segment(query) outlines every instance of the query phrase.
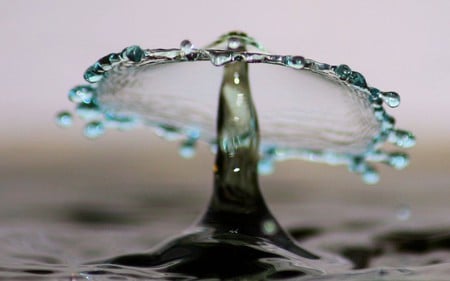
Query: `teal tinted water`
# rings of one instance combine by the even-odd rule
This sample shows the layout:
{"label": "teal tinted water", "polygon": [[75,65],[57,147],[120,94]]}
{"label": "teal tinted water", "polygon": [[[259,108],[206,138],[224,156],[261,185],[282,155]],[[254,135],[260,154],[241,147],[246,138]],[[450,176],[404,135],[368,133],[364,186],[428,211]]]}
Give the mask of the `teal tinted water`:
{"label": "teal tinted water", "polygon": [[[333,66],[299,56],[283,56],[267,54],[256,41],[241,33],[230,33],[211,45],[209,49],[197,49],[188,41],[183,41],[178,49],[163,49],[145,50],[135,45],[102,58],[86,71],[84,77],[92,85],[75,87],[69,93],[69,99],[77,104],[77,114],[87,122],[84,132],[87,137],[95,138],[103,134],[106,128],[128,129],[141,125],[154,127],[158,135],[168,140],[181,140],[180,154],[185,157],[193,157],[197,141],[202,140],[210,144],[216,155],[214,167],[214,190],[209,206],[196,224],[181,234],[149,250],[136,251],[106,259],[80,263],[72,277],[99,280],[110,280],[116,278],[183,280],[247,279],[258,280],[355,280],[424,278],[431,268],[378,268],[361,271],[351,270],[365,268],[395,241],[395,233],[372,237],[381,241],[382,247],[340,246],[340,239],[329,239],[335,250],[307,249],[299,242],[306,237],[320,238],[321,229],[296,229],[289,232],[284,230],[267,207],[259,189],[258,173],[273,171],[273,161],[299,158],[331,164],[346,164],[352,172],[360,174],[366,183],[376,183],[380,178],[371,163],[383,163],[398,169],[404,168],[409,163],[407,154],[397,151],[386,152],[380,149],[386,141],[405,149],[415,144],[415,137],[409,132],[395,128],[395,121],[382,106],[397,107],[401,100],[396,92],[383,92],[368,85],[363,75],[344,64]],[[420,239],[430,243],[441,231],[433,230],[427,234],[411,233],[411,240]],[[16,270],[23,273],[59,276],[60,270],[42,269]],[[437,278],[447,273],[447,256],[443,257],[431,275]],[[249,67],[257,63],[263,70],[258,81],[249,78]],[[71,117],[65,112],[58,116],[59,124],[65,127]],[[447,248],[448,238],[445,234],[437,249],[441,250]],[[286,82],[276,83],[275,76],[297,81],[292,85]],[[272,75],[264,74],[266,65],[276,72]],[[257,99],[264,99],[264,94],[269,103],[258,104]],[[318,84],[318,88],[308,88],[311,81]],[[258,52],[246,51],[253,46]],[[217,95],[220,103],[216,112]],[[373,225],[369,225],[370,238]]]}

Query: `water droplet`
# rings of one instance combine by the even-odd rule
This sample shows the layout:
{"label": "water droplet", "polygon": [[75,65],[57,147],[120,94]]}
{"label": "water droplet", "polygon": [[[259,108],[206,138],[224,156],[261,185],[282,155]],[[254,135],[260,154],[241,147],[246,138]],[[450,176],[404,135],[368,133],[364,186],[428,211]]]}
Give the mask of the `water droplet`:
{"label": "water droplet", "polygon": [[382,92],[381,95],[384,102],[390,107],[394,108],[399,106],[400,104],[400,96],[395,92]]}
{"label": "water droplet", "polygon": [[364,88],[368,86],[367,85],[366,81],[364,77],[361,73],[354,71],[350,74],[350,75],[348,79],[349,82],[354,85],[360,87]]}
{"label": "water droplet", "polygon": [[400,147],[407,148],[413,147],[416,143],[416,141],[415,137],[411,132],[402,130],[392,130],[390,134],[389,135],[388,141],[395,144]]}
{"label": "water droplet", "polygon": [[139,46],[135,45],[127,48],[122,51],[122,55],[124,58],[128,58],[131,61],[135,62],[139,62],[144,58],[145,54],[144,50],[142,50]]}
{"label": "water droplet", "polygon": [[388,115],[383,109],[383,118],[381,122],[381,129],[384,131],[392,129],[395,127],[395,118],[394,118],[390,115]]}
{"label": "water droplet", "polygon": [[105,128],[102,122],[96,121],[94,121],[87,124],[86,125],[84,129],[84,135],[88,138],[96,138],[104,134],[105,130]]}
{"label": "water droplet", "polygon": [[394,152],[390,154],[389,153],[389,157],[388,164],[398,170],[403,169],[408,166],[409,162],[409,158],[407,154],[400,152]]}
{"label": "water droplet", "polygon": [[237,37],[232,37],[228,39],[228,48],[233,49],[237,49],[243,46],[243,43],[241,39]]}
{"label": "water droplet", "polygon": [[365,162],[364,161],[363,159],[358,157],[359,158],[355,158],[349,166],[350,171],[360,174],[361,174],[363,181],[367,184],[374,184],[378,182],[379,180],[379,175],[377,171],[372,166]]}
{"label": "water droplet", "polygon": [[369,166],[368,166],[366,170],[362,173],[362,177],[363,181],[367,184],[374,184],[378,183],[380,178],[379,174],[376,170]]}
{"label": "water droplet", "polygon": [[107,55],[98,60],[96,64],[98,64],[104,71],[108,71],[112,69],[112,65],[109,58],[110,55]]}
{"label": "water droplet", "polygon": [[195,140],[187,140],[180,145],[179,152],[180,156],[187,159],[190,158],[194,157],[196,152],[196,146],[195,148],[196,142]]}
{"label": "water droplet", "polygon": [[185,55],[189,55],[193,50],[193,44],[188,40],[183,40],[180,44],[180,48],[181,52]]}
{"label": "water droplet", "polygon": [[284,63],[285,65],[295,69],[302,69],[305,65],[305,59],[301,56],[286,56],[284,59]]}
{"label": "water droplet", "polygon": [[94,65],[88,68],[85,72],[83,76],[86,81],[90,83],[94,83],[100,81],[103,77],[104,70],[100,70],[100,66],[98,64],[94,64]]}
{"label": "water droplet", "polygon": [[344,64],[340,64],[342,65],[337,66],[335,70],[335,72],[339,77],[340,79],[345,80],[349,77],[352,72],[349,66]]}
{"label": "water droplet", "polygon": [[76,112],[79,117],[85,120],[89,121],[103,118],[103,114],[99,109],[99,107],[94,103],[92,102],[88,104],[84,103],[79,103],[76,109]]}
{"label": "water droplet", "polygon": [[56,122],[58,126],[65,128],[70,127],[73,123],[73,119],[72,114],[66,111],[62,111],[64,112],[60,112],[56,117]]}
{"label": "water droplet", "polygon": [[120,62],[121,60],[120,55],[115,53],[112,53],[108,55],[108,57],[110,64],[114,65]]}
{"label": "water droplet", "polygon": [[221,53],[214,55],[211,56],[211,62],[216,66],[221,66],[232,61],[232,58],[231,53],[227,53],[229,52],[225,53]]}
{"label": "water droplet", "polygon": [[91,103],[94,95],[94,90],[91,86],[87,85],[81,85],[83,86],[78,86],[73,88],[69,91],[68,96],[69,100],[75,103],[84,103],[88,104]]}
{"label": "water droplet", "polygon": [[381,93],[377,88],[373,88],[373,87],[369,89],[370,95],[370,101],[371,101],[373,105],[381,105],[382,101],[381,96],[380,97]]}

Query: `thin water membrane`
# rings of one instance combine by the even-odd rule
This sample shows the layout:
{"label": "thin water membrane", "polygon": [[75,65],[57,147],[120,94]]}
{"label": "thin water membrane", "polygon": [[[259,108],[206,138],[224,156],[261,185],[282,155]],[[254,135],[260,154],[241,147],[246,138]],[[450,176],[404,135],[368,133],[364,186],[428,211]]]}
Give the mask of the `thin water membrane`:
{"label": "thin water membrane", "polygon": [[[373,161],[372,153],[381,153],[379,149],[386,140],[400,147],[410,147],[416,142],[413,134],[394,129],[394,120],[384,109],[381,103],[386,103],[390,107],[398,107],[400,96],[394,92],[383,92],[369,86],[363,75],[344,64],[333,66],[299,56],[284,56],[259,53],[262,47],[255,40],[240,33],[230,33],[212,44],[210,49],[196,49],[191,42],[184,40],[180,45],[180,49],[143,49],[137,46],[126,47],[121,53],[112,53],[102,58],[87,70],[84,77],[92,85],[76,87],[68,94],[72,101],[79,102],[90,98],[85,89],[95,89],[94,99],[98,104],[100,114],[108,117],[104,119],[89,112],[79,111],[91,121],[102,122],[105,128],[129,129],[140,124],[156,128],[159,135],[168,139],[185,139],[194,148],[193,141],[202,140],[215,147],[215,104],[223,66],[241,61],[251,64],[250,75],[261,126],[261,159],[264,163],[260,173],[272,171],[270,161],[275,161],[298,158],[331,164],[349,164],[350,170],[362,174],[365,182],[372,183],[377,181],[376,171],[372,168],[356,169],[351,168],[357,162]],[[247,43],[255,52],[214,48],[231,46],[240,39]],[[183,146],[179,149],[182,156],[192,157],[196,149],[187,151]],[[403,161],[404,165],[397,165],[398,161],[381,161],[397,168],[407,166],[408,160]],[[279,157],[266,154],[267,148],[276,148]],[[85,129],[89,138],[102,134],[89,134],[92,124]],[[164,128],[171,128],[170,132],[164,133]],[[194,130],[197,137],[189,137]],[[127,120],[123,126],[119,120]],[[98,123],[94,123],[98,129],[102,127]]]}

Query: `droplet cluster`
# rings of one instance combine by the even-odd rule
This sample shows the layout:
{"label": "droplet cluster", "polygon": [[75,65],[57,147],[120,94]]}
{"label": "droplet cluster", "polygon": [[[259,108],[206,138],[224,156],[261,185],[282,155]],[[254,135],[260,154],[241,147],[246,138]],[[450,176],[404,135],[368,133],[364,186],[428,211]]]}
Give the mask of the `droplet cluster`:
{"label": "droplet cluster", "polygon": [[[242,32],[232,32],[223,36],[204,49],[197,49],[189,40],[183,40],[178,48],[170,49],[143,49],[136,45],[125,48],[121,52],[109,54],[101,58],[85,71],[84,79],[91,84],[77,86],[71,89],[68,94],[69,100],[76,104],[76,114],[87,122],[84,131],[84,135],[89,138],[95,138],[101,136],[109,128],[124,130],[143,124],[137,116],[121,116],[103,109],[97,100],[97,86],[108,79],[108,73],[118,67],[132,70],[148,64],[160,64],[187,61],[210,61],[213,65],[218,67],[235,62],[260,63],[280,65],[298,71],[308,71],[320,74],[327,79],[336,80],[350,89],[363,93],[372,106],[373,114],[379,124],[379,133],[375,136],[365,152],[357,155],[340,153],[331,151],[315,150],[300,147],[295,149],[282,147],[276,144],[262,145],[260,151],[260,160],[258,169],[261,174],[269,174],[273,172],[275,162],[293,158],[297,158],[334,165],[347,165],[350,171],[360,174],[363,180],[370,185],[379,181],[379,176],[372,163],[383,163],[398,169],[403,169],[408,165],[409,161],[408,155],[400,151],[389,152],[380,150],[384,143],[389,142],[401,148],[408,148],[414,146],[415,138],[413,133],[395,128],[395,119],[387,113],[383,105],[393,108],[398,107],[400,103],[400,97],[397,93],[390,91],[384,92],[369,86],[365,78],[360,72],[352,70],[348,65],[343,64],[334,66],[309,59],[302,56],[276,55],[259,52],[239,51],[241,46],[233,46],[234,42],[242,42],[259,50],[263,50],[260,44]],[[202,139],[201,128],[192,128],[189,123],[182,127],[171,124],[152,124],[157,135],[167,140],[177,140],[181,141],[179,152],[182,157],[189,158],[194,156],[198,140],[203,140],[210,144],[212,151],[216,146],[215,139]],[[65,111],[57,115],[57,123],[62,127],[69,127],[72,123],[72,117],[69,112]],[[225,43],[227,48],[217,48]]]}

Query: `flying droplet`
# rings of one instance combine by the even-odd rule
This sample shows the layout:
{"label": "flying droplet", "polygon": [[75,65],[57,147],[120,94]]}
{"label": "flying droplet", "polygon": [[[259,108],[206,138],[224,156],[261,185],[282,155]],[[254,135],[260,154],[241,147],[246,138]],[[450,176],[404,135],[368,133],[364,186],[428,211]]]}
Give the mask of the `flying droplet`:
{"label": "flying droplet", "polygon": [[56,122],[58,126],[65,128],[70,127],[73,123],[73,119],[72,114],[66,111],[62,111],[64,112],[60,112],[56,117]]}
{"label": "flying droplet", "polygon": [[104,134],[105,130],[105,128],[102,122],[96,121],[94,121],[87,124],[86,125],[84,129],[84,135],[88,138],[92,138],[90,139],[96,138]]}
{"label": "flying droplet", "polygon": [[393,152],[395,153],[391,153],[389,156],[388,164],[398,170],[403,169],[408,166],[409,162],[409,158],[407,154],[400,152]]}
{"label": "flying droplet", "polygon": [[196,142],[193,140],[188,140],[184,142],[183,142],[180,147],[179,149],[179,153],[181,157],[186,158],[186,159],[194,157],[196,152],[196,146],[195,148]]}
{"label": "flying droplet", "polygon": [[383,100],[389,107],[394,108],[399,106],[400,104],[400,96],[395,92],[382,92],[381,95]]}
{"label": "flying droplet", "polygon": [[180,44],[180,48],[181,52],[185,55],[189,55],[193,50],[193,44],[188,40],[183,40]]}
{"label": "flying droplet", "polygon": [[378,183],[380,178],[379,174],[376,170],[369,166],[368,167],[362,174],[362,177],[363,181],[367,184],[374,184]]}
{"label": "flying droplet", "polygon": [[402,130],[392,130],[390,134],[389,135],[388,141],[395,144],[400,147],[405,148],[409,148],[415,145],[416,141],[415,137],[411,132]]}
{"label": "flying droplet", "polygon": [[139,62],[144,58],[145,54],[144,50],[142,50],[139,46],[135,45],[133,46],[127,47],[127,48],[123,50],[122,55],[124,58],[128,58],[131,61],[135,62]]}
{"label": "flying droplet", "polygon": [[87,85],[81,85],[83,86],[78,86],[73,88],[69,91],[68,96],[69,100],[75,103],[83,103],[87,104],[91,103],[94,95],[94,90],[91,86]]}

